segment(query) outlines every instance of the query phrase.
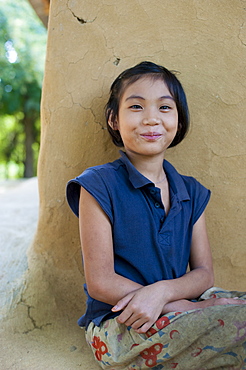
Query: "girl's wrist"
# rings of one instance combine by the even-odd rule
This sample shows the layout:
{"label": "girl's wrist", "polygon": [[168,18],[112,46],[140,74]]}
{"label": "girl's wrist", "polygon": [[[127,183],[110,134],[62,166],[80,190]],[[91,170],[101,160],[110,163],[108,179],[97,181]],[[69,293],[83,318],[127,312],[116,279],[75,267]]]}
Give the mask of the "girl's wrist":
{"label": "girl's wrist", "polygon": [[173,290],[171,286],[171,280],[162,280],[155,283],[154,283],[158,288],[158,292],[163,296],[163,300],[164,306],[168,303],[174,301],[175,299],[173,292]]}
{"label": "girl's wrist", "polygon": [[199,308],[201,308],[196,305],[197,302],[193,302],[188,300],[183,299],[172,302],[170,302],[165,305],[164,306],[162,312],[163,315],[169,312],[183,312]]}

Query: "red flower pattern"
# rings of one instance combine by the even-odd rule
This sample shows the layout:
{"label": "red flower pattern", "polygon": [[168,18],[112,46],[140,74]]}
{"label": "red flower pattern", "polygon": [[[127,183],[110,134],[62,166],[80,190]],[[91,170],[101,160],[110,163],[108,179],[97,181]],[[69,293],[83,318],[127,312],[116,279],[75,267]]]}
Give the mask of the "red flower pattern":
{"label": "red flower pattern", "polygon": [[157,363],[157,355],[162,351],[163,345],[160,343],[158,343],[148,348],[141,352],[140,353],[141,357],[147,360],[145,362],[146,366],[151,367],[155,366]]}
{"label": "red flower pattern", "polygon": [[98,361],[101,361],[102,357],[102,355],[108,352],[108,349],[106,345],[103,341],[100,340],[100,337],[96,336],[93,337],[92,345],[96,350],[95,355]]}
{"label": "red flower pattern", "polygon": [[164,316],[161,317],[157,320],[155,324],[156,324],[157,328],[160,330],[164,328],[165,327],[170,324],[170,321],[168,317]]}

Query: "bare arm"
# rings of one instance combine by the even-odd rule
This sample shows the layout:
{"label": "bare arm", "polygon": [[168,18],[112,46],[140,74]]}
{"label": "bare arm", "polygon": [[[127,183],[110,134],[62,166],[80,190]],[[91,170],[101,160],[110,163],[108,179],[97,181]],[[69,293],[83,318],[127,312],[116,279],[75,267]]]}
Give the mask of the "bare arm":
{"label": "bare arm", "polygon": [[79,210],[79,218],[80,234],[84,264],[85,275],[88,291],[91,297],[103,302],[114,305],[122,298],[133,291],[142,287],[140,285],[115,273],[114,266],[113,246],[111,225],[107,216],[92,195],[91,195],[83,188],[81,188]]}

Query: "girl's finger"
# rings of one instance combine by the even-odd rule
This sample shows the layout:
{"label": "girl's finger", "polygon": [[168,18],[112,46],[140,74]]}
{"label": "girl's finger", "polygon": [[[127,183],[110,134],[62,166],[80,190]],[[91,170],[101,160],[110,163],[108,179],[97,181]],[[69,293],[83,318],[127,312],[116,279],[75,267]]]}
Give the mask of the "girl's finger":
{"label": "girl's finger", "polygon": [[154,323],[148,322],[146,322],[146,323],[139,328],[140,329],[134,330],[139,334],[143,334],[147,332],[152,326]]}
{"label": "girl's finger", "polygon": [[117,303],[111,310],[114,312],[117,312],[125,308],[132,298],[132,294],[128,294],[128,295],[124,297],[120,300]]}
{"label": "girl's finger", "polygon": [[142,318],[135,320],[130,320],[132,321],[130,325],[128,326],[130,326],[136,331],[140,329],[145,323],[146,325],[146,320],[144,320]]}
{"label": "girl's finger", "polygon": [[130,326],[130,323],[133,321],[130,321],[130,317],[131,319],[133,312],[126,308],[117,318],[117,322],[121,324],[126,324],[124,325]]}

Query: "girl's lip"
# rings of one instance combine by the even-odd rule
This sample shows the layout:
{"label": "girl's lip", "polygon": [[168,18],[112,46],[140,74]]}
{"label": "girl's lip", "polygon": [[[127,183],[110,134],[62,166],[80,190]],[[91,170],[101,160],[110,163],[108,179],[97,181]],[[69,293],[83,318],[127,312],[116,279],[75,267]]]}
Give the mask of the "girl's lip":
{"label": "girl's lip", "polygon": [[146,133],[140,134],[140,136],[144,137],[146,139],[151,140],[155,140],[161,137],[162,135],[160,133],[156,132],[148,132]]}

